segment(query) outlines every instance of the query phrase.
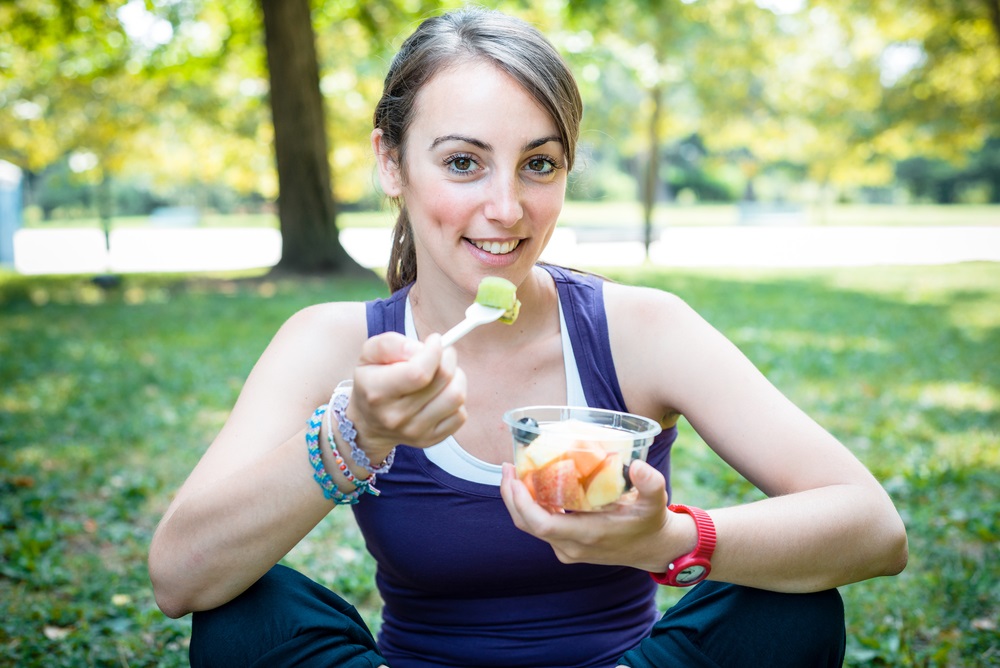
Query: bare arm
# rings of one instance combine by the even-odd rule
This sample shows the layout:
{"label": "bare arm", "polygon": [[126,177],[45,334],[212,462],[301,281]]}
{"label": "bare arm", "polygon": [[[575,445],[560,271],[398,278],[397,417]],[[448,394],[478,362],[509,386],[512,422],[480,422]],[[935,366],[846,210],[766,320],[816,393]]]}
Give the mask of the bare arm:
{"label": "bare arm", "polygon": [[[719,534],[711,578],[779,591],[815,591],[901,571],[906,562],[906,536],[900,517],[879,483],[844,446],[795,406],[768,382],[739,350],[676,297],[656,291],[608,285],[606,293],[616,367],[631,410],[663,420],[682,413],[707,443],[726,461],[771,498],[737,507],[710,510]],[[693,549],[695,533],[692,519],[662,510],[665,498],[663,477],[644,464],[637,471],[638,504],[615,510],[616,522],[610,517],[550,515],[530,502],[514,480],[506,481],[505,497],[519,525],[551,542],[562,560],[616,563],[662,572],[671,560]],[[643,327],[637,327],[635,313],[643,313]],[[698,499],[676,500],[698,506]]]}
{"label": "bare arm", "polygon": [[[295,315],[283,326],[253,369],[228,420],[172,502],[153,537],[148,564],[158,603],[167,615],[179,616],[193,610],[211,608],[232,598],[254,582],[306,535],[330,510],[333,505],[309,486],[312,471],[306,456],[304,436],[308,417],[316,406],[325,401],[342,375],[349,374],[363,337],[342,323],[359,322],[358,305],[328,305],[310,308]],[[339,346],[319,345],[319,340],[332,331],[343,331]]]}
{"label": "bare arm", "polygon": [[711,511],[720,538],[714,561],[715,578],[763,588],[791,591],[814,591],[901,571],[906,561],[906,530],[888,495],[862,464],[843,445],[784,396],[733,345],[678,298],[660,293],[642,296],[664,302],[658,311],[665,334],[661,349],[659,373],[671,381],[659,383],[661,402],[678,410],[719,455],[770,498],[755,503]]}
{"label": "bare arm", "polygon": [[[440,345],[412,343],[391,332],[368,340],[363,304],[329,304],[300,311],[284,325],[255,366],[227,422],[170,505],[153,538],[148,564],[158,604],[170,617],[215,607],[240,594],[279,560],[334,507],[315,482],[305,443],[306,422],[317,406],[326,403],[338,381],[354,377],[358,397],[347,410],[362,434],[376,435],[367,442],[357,439],[373,461],[381,461],[395,442],[432,440],[462,424],[463,379],[455,368],[454,354],[443,354]],[[346,492],[353,489],[331,464],[329,448],[321,447],[328,471]],[[363,400],[372,394],[378,401],[373,407]],[[399,422],[386,426],[386,415]],[[325,427],[319,441],[325,444]]]}

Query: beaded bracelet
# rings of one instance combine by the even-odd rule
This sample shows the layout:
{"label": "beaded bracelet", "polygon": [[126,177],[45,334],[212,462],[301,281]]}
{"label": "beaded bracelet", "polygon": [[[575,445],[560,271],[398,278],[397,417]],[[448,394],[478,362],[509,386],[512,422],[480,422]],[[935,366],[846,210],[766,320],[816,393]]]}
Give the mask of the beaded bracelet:
{"label": "beaded bracelet", "polygon": [[359,488],[347,494],[340,491],[326,470],[322,460],[319,445],[319,433],[321,428],[323,415],[327,410],[327,405],[322,405],[317,408],[308,422],[308,428],[305,436],[310,461],[315,472],[313,477],[320,486],[325,498],[333,501],[335,505],[357,504],[362,492]]}
{"label": "beaded bracelet", "polygon": [[381,465],[376,466],[371,463],[366,453],[356,443],[357,432],[353,423],[346,415],[346,410],[349,404],[350,396],[350,391],[353,385],[353,381],[347,380],[338,384],[331,399],[330,408],[337,421],[340,433],[351,449],[351,455],[355,462],[373,474],[388,472],[393,463],[396,451],[395,446],[390,452]]}
{"label": "beaded bracelet", "polygon": [[327,438],[331,451],[332,455],[342,475],[359,490],[378,496],[381,492],[373,486],[377,477],[374,473],[368,478],[363,480],[356,477],[338,450],[331,423],[331,414],[335,411],[327,409],[326,415]]}

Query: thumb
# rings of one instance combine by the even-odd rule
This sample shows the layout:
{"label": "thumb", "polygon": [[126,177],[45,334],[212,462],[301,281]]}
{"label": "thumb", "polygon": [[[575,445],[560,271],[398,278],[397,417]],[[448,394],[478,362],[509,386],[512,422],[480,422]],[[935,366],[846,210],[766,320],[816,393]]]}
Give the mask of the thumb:
{"label": "thumb", "polygon": [[387,332],[370,338],[363,344],[359,364],[391,364],[408,360],[418,351],[421,344],[397,332]]}
{"label": "thumb", "polygon": [[644,460],[636,459],[631,462],[628,471],[629,477],[640,498],[652,503],[665,507],[667,502],[666,482],[662,473]]}

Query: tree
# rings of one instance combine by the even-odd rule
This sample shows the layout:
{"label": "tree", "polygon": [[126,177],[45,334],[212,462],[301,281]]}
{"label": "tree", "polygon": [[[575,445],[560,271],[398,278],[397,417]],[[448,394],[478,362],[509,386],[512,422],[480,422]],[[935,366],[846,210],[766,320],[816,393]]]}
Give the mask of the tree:
{"label": "tree", "polygon": [[274,128],[274,143],[279,185],[279,216],[283,245],[278,270],[301,272],[357,272],[362,269],[341,246],[335,222],[336,214],[332,193],[325,120],[314,37],[308,0],[261,0],[263,14],[270,85],[270,98]]}
{"label": "tree", "polygon": [[[0,51],[5,74],[0,87],[0,156],[35,173],[70,154],[80,155],[81,175],[93,183],[106,233],[110,226],[111,178],[127,169],[179,180],[228,180],[245,188],[261,186],[259,147],[270,144],[255,83],[264,73],[262,48],[260,14],[251,0],[218,5],[201,2],[134,3],[121,0],[81,3],[65,0],[30,0],[0,5]],[[365,271],[344,251],[337,236],[319,81],[307,0],[284,2],[262,1],[269,64],[272,71],[275,154],[278,165],[283,256],[278,268],[285,271]]]}
{"label": "tree", "polygon": [[730,0],[699,2],[692,0],[632,0],[612,5],[596,0],[570,0],[569,8],[579,26],[599,26],[595,39],[613,66],[604,70],[612,73],[625,68],[645,98],[619,117],[631,121],[630,132],[636,137],[643,137],[645,155],[642,194],[645,245],[648,253],[652,235],[654,205],[663,186],[664,143],[668,138],[681,139],[700,131],[703,136],[712,137],[735,118],[753,114],[760,105],[763,85],[757,73],[767,70],[773,51],[762,47],[770,30],[769,13],[753,4]]}
{"label": "tree", "polygon": [[137,75],[132,67],[132,51],[117,15],[122,2],[80,3],[52,0],[0,5],[0,30],[6,70],[0,97],[0,123],[6,128],[0,139],[0,155],[34,174],[68,155],[70,165],[94,190],[98,212],[108,244],[112,214],[111,176],[123,167],[133,139],[149,121],[146,112],[156,95],[154,87]]}
{"label": "tree", "polygon": [[998,4],[995,0],[956,0],[952,2],[887,0],[879,3],[807,0],[783,3],[789,8],[780,15],[778,37],[784,57],[769,77],[766,91],[767,107],[776,110],[765,119],[746,119],[742,126],[730,126],[730,132],[785,139],[755,146],[754,152],[770,160],[782,157],[808,166],[811,177],[820,184],[883,184],[893,180],[895,162],[916,156],[962,161],[1000,131],[1000,33],[995,29]]}

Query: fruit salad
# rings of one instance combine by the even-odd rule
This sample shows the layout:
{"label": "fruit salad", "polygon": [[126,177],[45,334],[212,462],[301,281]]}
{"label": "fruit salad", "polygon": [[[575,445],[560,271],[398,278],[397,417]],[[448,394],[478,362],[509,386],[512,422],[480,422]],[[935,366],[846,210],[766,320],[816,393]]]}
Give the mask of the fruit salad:
{"label": "fruit salad", "polygon": [[562,421],[543,423],[529,431],[530,423],[525,422],[521,430],[521,441],[528,443],[523,447],[516,448],[515,463],[518,477],[522,480],[538,503],[549,508],[577,511],[597,510],[618,500],[627,489],[626,469],[632,459],[636,440],[634,433],[576,419]]}

